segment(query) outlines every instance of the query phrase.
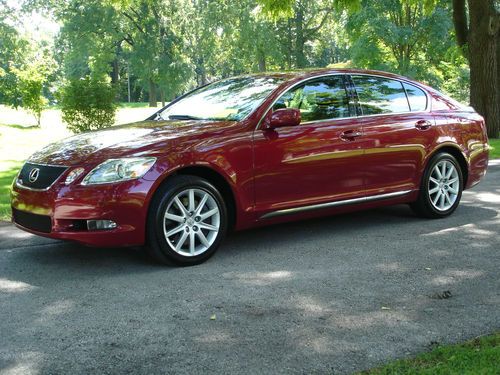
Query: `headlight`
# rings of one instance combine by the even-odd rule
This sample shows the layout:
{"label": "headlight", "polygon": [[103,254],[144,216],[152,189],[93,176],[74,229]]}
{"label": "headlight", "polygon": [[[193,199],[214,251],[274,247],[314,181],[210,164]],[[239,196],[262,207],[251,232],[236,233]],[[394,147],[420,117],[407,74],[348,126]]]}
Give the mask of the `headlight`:
{"label": "headlight", "polygon": [[65,184],[68,185],[72,183],[74,181],[84,172],[84,168],[80,168],[82,167],[74,169],[67,175],[66,181],[65,179]]}
{"label": "headlight", "polygon": [[85,177],[82,182],[83,185],[87,185],[109,183],[136,179],[141,177],[152,167],[156,160],[154,157],[138,157],[136,158],[132,158],[110,159],[100,164],[88,173]]}

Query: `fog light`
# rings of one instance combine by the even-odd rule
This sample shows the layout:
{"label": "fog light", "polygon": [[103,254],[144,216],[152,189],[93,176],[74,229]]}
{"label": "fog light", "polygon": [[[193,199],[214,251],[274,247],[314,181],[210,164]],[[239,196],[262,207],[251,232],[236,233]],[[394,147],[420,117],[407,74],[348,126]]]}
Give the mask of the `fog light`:
{"label": "fog light", "polygon": [[114,221],[108,220],[87,220],[87,228],[89,231],[98,230],[103,230],[114,229],[118,226],[117,225]]}

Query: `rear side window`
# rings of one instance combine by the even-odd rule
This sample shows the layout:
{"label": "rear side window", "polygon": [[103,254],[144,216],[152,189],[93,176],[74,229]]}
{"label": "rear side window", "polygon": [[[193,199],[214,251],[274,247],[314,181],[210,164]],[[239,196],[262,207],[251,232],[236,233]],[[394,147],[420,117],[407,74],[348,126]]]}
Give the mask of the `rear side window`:
{"label": "rear side window", "polygon": [[395,80],[371,76],[354,76],[352,78],[356,88],[360,107],[362,111],[362,115],[368,115],[403,112],[409,112],[410,110],[407,98],[402,83]]}
{"label": "rear side window", "polygon": [[427,97],[424,91],[420,89],[415,86],[405,83],[403,83],[404,88],[405,88],[410,106],[411,112],[421,111],[425,111],[427,107]]}
{"label": "rear side window", "polygon": [[300,110],[301,114],[302,122],[306,122],[348,117],[354,112],[354,108],[348,97],[343,76],[329,76],[309,80],[303,84],[293,88],[282,95],[274,105],[273,110],[281,108],[295,108]]}

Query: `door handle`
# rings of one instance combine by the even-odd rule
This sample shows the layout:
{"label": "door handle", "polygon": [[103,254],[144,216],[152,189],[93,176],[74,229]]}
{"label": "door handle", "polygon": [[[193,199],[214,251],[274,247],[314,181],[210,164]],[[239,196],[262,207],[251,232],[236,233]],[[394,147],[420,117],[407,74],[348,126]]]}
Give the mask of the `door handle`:
{"label": "door handle", "polygon": [[362,132],[361,132],[357,130],[348,130],[341,133],[340,138],[344,140],[351,141],[355,140],[358,137],[362,136]]}
{"label": "door handle", "polygon": [[429,129],[432,125],[433,124],[429,121],[425,120],[420,120],[415,123],[415,127],[420,130],[425,130]]}

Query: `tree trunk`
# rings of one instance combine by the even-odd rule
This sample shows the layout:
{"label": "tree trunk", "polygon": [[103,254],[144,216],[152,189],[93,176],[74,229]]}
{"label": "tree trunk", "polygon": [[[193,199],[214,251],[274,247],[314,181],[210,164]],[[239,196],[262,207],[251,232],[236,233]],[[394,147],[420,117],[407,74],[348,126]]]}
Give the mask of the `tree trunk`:
{"label": "tree trunk", "polygon": [[295,44],[295,60],[297,68],[304,68],[306,65],[306,60],[304,52],[305,39],[304,36],[304,13],[302,5],[298,4],[296,11],[295,20],[295,29],[296,33]]}
{"label": "tree trunk", "polygon": [[453,0],[453,21],[455,28],[455,35],[459,46],[462,50],[463,54],[468,57],[467,47],[468,31],[467,13],[466,4],[466,0]]}
{"label": "tree trunk", "polygon": [[113,60],[112,65],[111,80],[112,84],[117,84],[119,81],[119,66],[118,57],[117,57]]}
{"label": "tree trunk", "polygon": [[165,94],[163,89],[161,89],[160,92],[160,98],[162,105],[163,108],[165,105]]}
{"label": "tree trunk", "polygon": [[287,64],[287,69],[290,70],[292,69],[292,56],[293,52],[292,31],[292,20],[290,17],[287,21],[288,26],[287,31],[287,54],[286,58]]}
{"label": "tree trunk", "polygon": [[156,86],[152,79],[149,79],[149,107],[157,107]]}
{"label": "tree trunk", "polygon": [[261,50],[259,48],[258,53],[258,66],[259,72],[265,72],[266,70],[266,58],[265,53]]}
{"label": "tree trunk", "polygon": [[471,104],[485,119],[488,131],[488,136],[492,138],[498,138],[500,130],[500,92],[498,72],[498,45],[499,33],[498,16],[494,6],[494,0],[469,0],[469,15],[470,19],[468,40],[469,44],[470,82],[470,98]]}

